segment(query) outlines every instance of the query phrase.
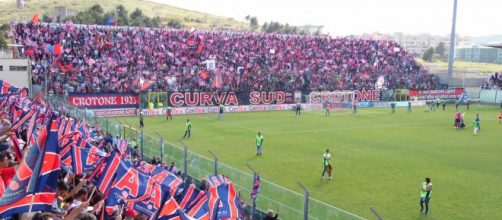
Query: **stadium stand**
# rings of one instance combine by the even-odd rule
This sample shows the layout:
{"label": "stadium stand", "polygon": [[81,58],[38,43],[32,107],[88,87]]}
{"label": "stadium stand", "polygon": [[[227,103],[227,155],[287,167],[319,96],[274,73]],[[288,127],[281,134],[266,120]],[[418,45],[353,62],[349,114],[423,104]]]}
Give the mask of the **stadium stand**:
{"label": "stadium stand", "polygon": [[60,93],[71,93],[122,92],[138,90],[133,81],[140,78],[146,82],[152,82],[152,91],[216,91],[241,91],[260,90],[264,91],[285,90],[290,91],[299,90],[304,91],[350,89],[372,89],[380,76],[384,76],[386,88],[438,89],[445,86],[436,75],[431,74],[398,44],[392,41],[359,39],[352,37],[338,38],[245,32],[212,31],[177,29],[158,29],[85,25],[76,25],[70,22],[66,24],[49,24],[13,23],[12,36],[18,44],[24,45],[19,51],[33,61],[33,84],[43,84],[47,75],[49,92]]}

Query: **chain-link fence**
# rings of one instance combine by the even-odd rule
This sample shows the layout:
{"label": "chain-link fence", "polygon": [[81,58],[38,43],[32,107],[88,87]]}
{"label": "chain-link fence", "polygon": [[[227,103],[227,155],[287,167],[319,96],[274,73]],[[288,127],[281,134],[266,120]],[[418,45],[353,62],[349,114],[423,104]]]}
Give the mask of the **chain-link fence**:
{"label": "chain-link fence", "polygon": [[222,174],[228,177],[234,184],[240,195],[241,200],[245,202],[244,209],[249,217],[253,212],[254,219],[262,219],[267,210],[279,210],[281,220],[282,219],[294,220],[299,219],[310,219],[329,220],[333,219],[342,220],[363,219],[363,218],[314,199],[310,198],[307,191],[303,194],[298,193],[275,184],[261,178],[260,191],[255,201],[256,207],[256,212],[253,208],[253,201],[250,197],[250,192],[253,185],[255,171],[251,168],[249,173],[232,167],[218,161],[217,155],[213,155],[215,158],[208,158],[191,151],[183,142],[175,143],[170,143],[159,137],[155,137],[150,134],[143,133],[141,129],[127,124],[117,118],[97,118],[91,110],[76,108],[68,105],[64,97],[52,96],[47,99],[56,107],[64,105],[70,113],[76,118],[85,120],[92,126],[97,126],[109,134],[127,138],[135,138],[144,158],[158,158],[169,163],[171,161],[175,162],[177,168],[189,178],[197,182],[209,176],[217,174]]}

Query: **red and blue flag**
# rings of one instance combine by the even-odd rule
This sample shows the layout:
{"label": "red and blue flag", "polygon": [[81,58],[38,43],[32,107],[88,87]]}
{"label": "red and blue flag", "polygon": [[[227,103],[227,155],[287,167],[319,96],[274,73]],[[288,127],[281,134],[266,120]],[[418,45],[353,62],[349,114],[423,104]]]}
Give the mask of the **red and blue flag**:
{"label": "red and blue flag", "polygon": [[55,198],[55,193],[60,167],[60,162],[59,149],[57,137],[57,120],[52,119],[47,128],[44,128],[40,134],[38,143],[30,148],[29,152],[25,156],[13,179],[10,183],[4,195],[0,199],[0,218],[4,218],[17,213],[22,213],[32,211],[50,211],[53,202]]}

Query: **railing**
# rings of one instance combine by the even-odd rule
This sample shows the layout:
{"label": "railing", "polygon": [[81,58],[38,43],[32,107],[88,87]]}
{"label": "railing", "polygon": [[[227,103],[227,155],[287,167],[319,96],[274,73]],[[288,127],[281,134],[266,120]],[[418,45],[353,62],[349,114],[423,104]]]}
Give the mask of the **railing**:
{"label": "railing", "polygon": [[[135,128],[125,123],[117,118],[97,118],[92,111],[69,106],[65,98],[57,96],[53,96],[47,98],[55,106],[61,106],[63,102],[72,115],[79,119],[85,119],[89,124],[98,126],[103,130],[112,135],[118,135],[127,139],[135,139],[140,147],[143,155],[148,158],[162,158],[163,161],[169,162],[174,161],[178,170],[181,170],[186,176],[196,180],[200,180],[216,173],[225,175],[233,182],[236,188],[240,193],[241,200],[246,202],[245,209],[249,216],[253,209],[251,208],[253,203],[250,197],[250,191],[252,187],[254,179],[253,172],[248,173],[219,162],[217,158],[208,158],[191,151],[183,142],[175,143],[169,143],[161,138],[142,133],[141,129]],[[363,218],[314,199],[308,197],[308,191],[305,191],[306,194],[301,194],[280,186],[261,178],[260,191],[255,202],[257,209],[262,210],[255,212],[254,219],[261,219],[268,209],[279,210],[281,219],[286,219],[290,220],[310,218],[311,219],[328,220],[333,219],[342,220],[363,219]],[[304,204],[308,204],[307,208]]]}

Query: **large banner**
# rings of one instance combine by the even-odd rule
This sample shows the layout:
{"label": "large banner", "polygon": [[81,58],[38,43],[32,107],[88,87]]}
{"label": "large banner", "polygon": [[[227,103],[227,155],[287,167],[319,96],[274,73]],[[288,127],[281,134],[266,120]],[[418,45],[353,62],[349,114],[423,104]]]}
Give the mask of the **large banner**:
{"label": "large banner", "polygon": [[134,94],[126,93],[92,94],[80,94],[74,93],[70,95],[68,100],[70,105],[75,106],[82,107],[86,107],[91,109],[104,108],[110,109],[123,108],[134,108],[138,107],[139,101],[139,96]]}
{"label": "large banner", "polygon": [[409,90],[409,96],[411,100],[414,100],[416,96],[420,100],[430,100],[439,98],[442,99],[458,100],[462,95],[465,89],[461,88],[448,88],[450,89],[438,90]]}
{"label": "large banner", "polygon": [[380,101],[380,90],[344,90],[342,91],[330,91],[312,92],[309,94],[311,103],[339,102],[346,102],[354,100],[361,101],[370,101],[375,102]]}
{"label": "large banner", "polygon": [[266,92],[253,91],[251,92],[225,92],[221,93],[215,92],[173,92],[168,94],[169,99],[168,100],[170,106],[175,107],[185,107],[208,106],[215,106],[222,102],[225,106],[234,105],[232,106],[243,105],[253,105],[286,104],[294,103],[295,92],[286,92],[282,91]]}
{"label": "large banner", "polygon": [[94,113],[96,117],[108,117],[127,116],[131,116],[136,115],[136,108],[132,108],[128,109],[115,109],[93,110]]}
{"label": "large banner", "polygon": [[[225,112],[248,112],[267,111],[290,110],[292,110],[295,104],[279,104],[275,105],[249,105],[229,106],[225,106]],[[219,107],[214,106],[210,107],[206,106],[199,106],[197,107],[181,107],[173,108],[171,113],[174,115],[197,114],[211,113],[215,113],[219,112]],[[146,109],[142,110],[144,114],[148,116],[157,115],[166,115],[166,108],[159,108],[157,109]]]}

